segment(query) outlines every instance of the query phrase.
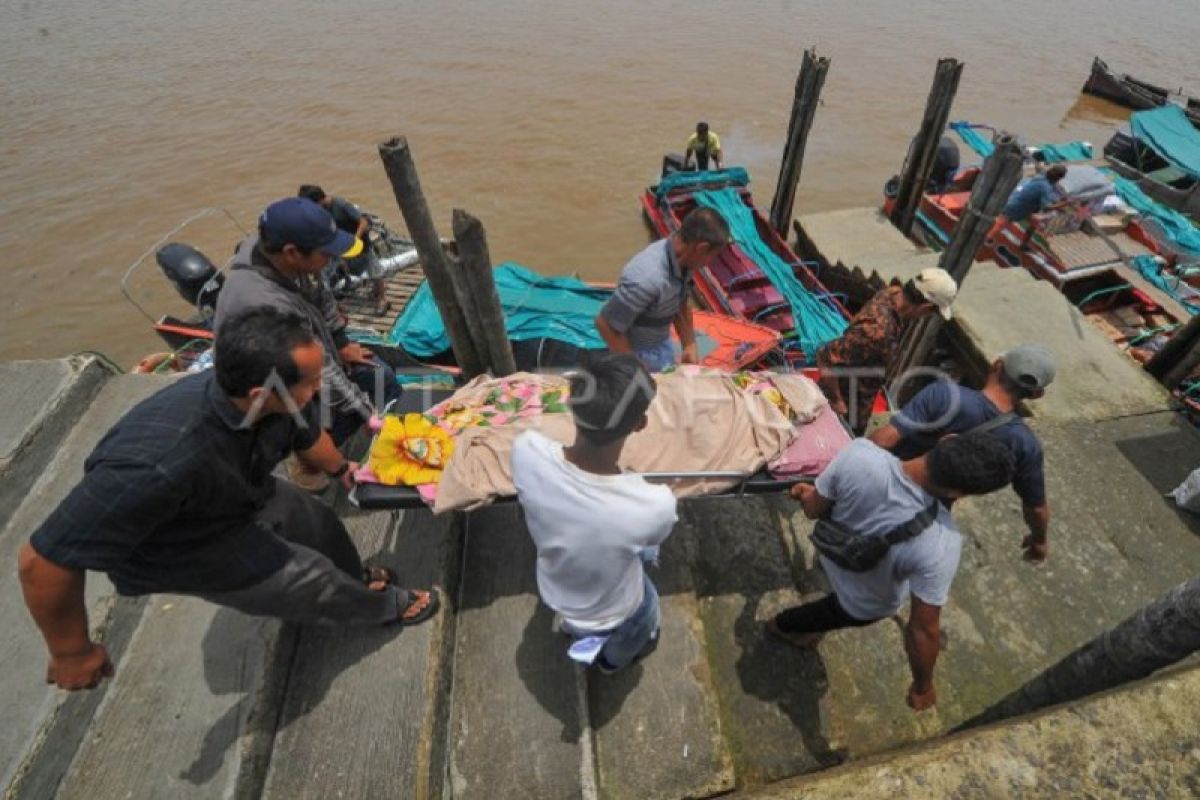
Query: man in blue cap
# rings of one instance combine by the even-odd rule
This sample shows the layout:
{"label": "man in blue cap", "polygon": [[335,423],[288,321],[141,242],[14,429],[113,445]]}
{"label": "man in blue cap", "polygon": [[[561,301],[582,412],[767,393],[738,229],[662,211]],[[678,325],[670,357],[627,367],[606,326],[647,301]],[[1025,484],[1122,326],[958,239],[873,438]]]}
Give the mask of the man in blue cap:
{"label": "man in blue cap", "polygon": [[[321,279],[321,273],[333,257],[352,258],[362,253],[363,241],[339,228],[327,210],[306,198],[292,197],[270,204],[260,217],[258,232],[246,238],[238,247],[217,303],[214,330],[218,341],[226,319],[251,308],[267,306],[304,316],[325,350],[322,396],[322,424],[340,447],[379,408],[400,395],[394,372],[363,347],[349,339],[345,331],[346,323],[330,290]],[[288,461],[289,473],[294,483],[316,492],[328,485],[326,477],[307,469],[299,461]]]}

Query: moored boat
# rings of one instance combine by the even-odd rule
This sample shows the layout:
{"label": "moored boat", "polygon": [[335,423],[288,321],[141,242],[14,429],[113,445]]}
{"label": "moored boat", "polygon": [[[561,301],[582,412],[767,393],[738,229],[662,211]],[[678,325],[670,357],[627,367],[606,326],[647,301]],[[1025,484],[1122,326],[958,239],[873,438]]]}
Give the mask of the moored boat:
{"label": "moored boat", "polygon": [[787,363],[796,367],[813,363],[817,347],[837,337],[845,329],[849,315],[842,303],[823,286],[811,266],[800,259],[757,209],[748,187],[749,177],[744,169],[736,168],[718,171],[670,174],[642,194],[642,207],[655,234],[665,238],[678,229],[687,213],[701,205],[712,207],[726,219],[734,233],[734,243],[712,262],[694,273],[696,298],[704,310],[769,327],[781,335]]}
{"label": "moored boat", "polygon": [[1134,78],[1128,74],[1114,72],[1100,57],[1094,57],[1090,75],[1083,87],[1082,91],[1137,110],[1155,108],[1169,103],[1179,105],[1194,125],[1200,126],[1200,98],[1184,95],[1181,89],[1175,91]]}
{"label": "moored boat", "polygon": [[1131,115],[1130,124],[1119,129],[1104,147],[1105,158],[1118,174],[1135,182],[1148,196],[1200,221],[1200,131],[1191,125],[1182,110],[1174,105],[1137,112]]}
{"label": "moored boat", "polygon": [[[224,273],[197,249],[177,242],[165,243],[165,236],[128,270],[122,284],[127,296],[151,321],[153,329],[172,350],[143,359],[139,371],[179,371],[204,361],[212,343],[212,318]],[[546,277],[511,262],[495,267],[496,285],[519,370],[576,366],[588,351],[604,350],[605,345],[592,322],[614,287],[587,283],[571,277]],[[342,280],[338,300],[348,320],[347,332],[350,338],[369,347],[402,375],[436,373],[451,379],[457,372],[444,326],[410,243],[393,236],[390,241],[408,246],[403,252],[384,253],[381,262],[401,266],[385,277],[387,294],[397,312],[384,317],[371,314],[373,303],[367,282]],[[769,328],[725,315],[700,311],[694,320],[701,365],[732,371],[757,364],[779,349],[780,334]],[[154,319],[129,295],[126,284],[131,273],[153,253],[165,275],[196,313],[186,316],[164,315]]]}

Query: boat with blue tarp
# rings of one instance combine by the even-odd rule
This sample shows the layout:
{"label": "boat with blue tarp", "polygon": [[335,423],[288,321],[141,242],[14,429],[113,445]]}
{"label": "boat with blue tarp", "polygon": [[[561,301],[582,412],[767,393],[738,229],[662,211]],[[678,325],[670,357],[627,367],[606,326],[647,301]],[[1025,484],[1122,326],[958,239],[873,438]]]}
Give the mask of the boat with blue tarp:
{"label": "boat with blue tarp", "polygon": [[1104,155],[1116,173],[1136,183],[1149,197],[1200,221],[1200,133],[1178,106],[1169,105],[1132,114],[1128,125],[1119,129],[1104,147]]}

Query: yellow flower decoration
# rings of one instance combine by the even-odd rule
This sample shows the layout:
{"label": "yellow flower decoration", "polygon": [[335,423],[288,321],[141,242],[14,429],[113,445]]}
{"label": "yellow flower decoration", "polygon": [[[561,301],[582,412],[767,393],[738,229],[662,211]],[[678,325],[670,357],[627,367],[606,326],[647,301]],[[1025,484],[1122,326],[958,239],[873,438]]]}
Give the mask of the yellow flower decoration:
{"label": "yellow flower decoration", "polygon": [[419,413],[408,413],[404,417],[388,416],[384,418],[383,425],[372,446],[367,465],[384,484],[413,486],[438,483],[444,468],[454,450],[454,442],[450,435]]}

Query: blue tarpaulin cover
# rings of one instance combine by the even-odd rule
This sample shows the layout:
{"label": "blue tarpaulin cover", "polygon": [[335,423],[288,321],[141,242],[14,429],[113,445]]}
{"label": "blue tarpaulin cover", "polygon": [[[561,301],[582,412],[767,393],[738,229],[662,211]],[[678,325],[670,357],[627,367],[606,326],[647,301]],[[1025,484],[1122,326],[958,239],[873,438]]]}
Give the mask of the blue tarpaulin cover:
{"label": "blue tarpaulin cover", "polygon": [[1200,133],[1191,123],[1182,109],[1174,105],[1166,105],[1161,107],[1132,113],[1130,125],[1134,136],[1169,163],[1196,178],[1200,178]]}
{"label": "blue tarpaulin cover", "polygon": [[[496,266],[494,273],[509,339],[519,341],[547,337],[587,349],[606,347],[593,321],[612,291],[593,287],[574,277],[545,277],[511,261]],[[388,345],[400,346],[415,358],[429,358],[450,349],[450,340],[427,281],[423,282],[409,301],[387,338]]]}

